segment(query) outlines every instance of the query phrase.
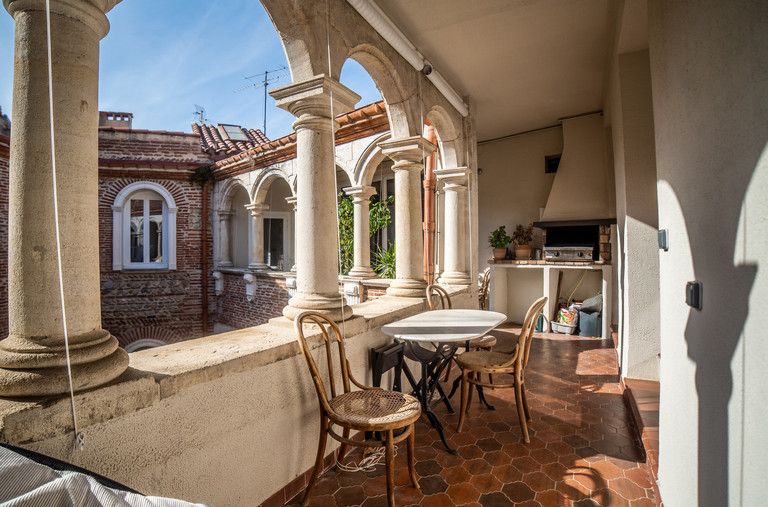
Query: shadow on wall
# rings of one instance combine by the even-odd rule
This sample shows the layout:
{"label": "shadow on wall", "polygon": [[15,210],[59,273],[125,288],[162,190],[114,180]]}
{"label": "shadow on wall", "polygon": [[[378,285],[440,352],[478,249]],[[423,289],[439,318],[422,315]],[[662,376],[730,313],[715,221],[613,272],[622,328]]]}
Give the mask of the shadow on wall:
{"label": "shadow on wall", "polygon": [[[690,310],[685,327],[685,336],[688,357],[696,364],[695,384],[698,401],[698,498],[701,505],[721,506],[729,504],[729,466],[729,435],[736,435],[745,428],[729,428],[729,421],[740,415],[728,413],[733,391],[734,373],[731,366],[745,330],[745,323],[750,313],[750,297],[758,270],[758,264],[734,264],[734,259],[742,258],[744,246],[737,241],[737,236],[746,236],[747,232],[738,228],[747,210],[746,195],[761,154],[766,147],[761,144],[729,155],[727,169],[728,190],[722,188],[723,180],[700,178],[701,185],[696,192],[682,186],[676,193],[671,185],[666,191],[673,192],[679,206],[678,212],[688,232],[689,249],[694,279],[703,283],[703,310]],[[719,227],[716,222],[702,224],[702,195],[722,195],[726,197],[718,201]],[[768,140],[768,127],[761,137]],[[742,370],[735,373],[740,376],[746,373]]]}

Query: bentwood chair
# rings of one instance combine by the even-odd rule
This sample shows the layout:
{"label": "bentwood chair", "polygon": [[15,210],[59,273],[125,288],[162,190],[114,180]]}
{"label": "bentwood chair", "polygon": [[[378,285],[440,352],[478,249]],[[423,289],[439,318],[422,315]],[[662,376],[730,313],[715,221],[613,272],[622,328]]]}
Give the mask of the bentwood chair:
{"label": "bentwood chair", "polygon": [[491,276],[491,268],[487,267],[482,273],[480,277],[479,289],[478,292],[479,308],[483,310],[489,310],[489,291]]}
{"label": "bentwood chair", "polygon": [[[407,454],[410,478],[413,486],[420,490],[414,464],[415,434],[415,423],[421,415],[420,403],[414,396],[366,386],[357,381],[352,375],[345,351],[343,336],[338,326],[330,319],[316,312],[303,312],[297,316],[294,325],[303,354],[310,371],[320,406],[320,433],[315,466],[305,492],[302,505],[307,506],[312,488],[323,469],[325,450],[328,435],[341,443],[336,462],[341,463],[349,446],[385,448],[388,505],[394,507],[394,445],[407,439]],[[305,324],[318,326],[310,329],[312,334],[318,331],[322,339],[327,363],[329,392],[315,361],[305,335]],[[335,341],[338,346],[338,360],[342,390],[338,390],[332,350]],[[350,430],[380,435],[381,439],[354,440],[350,438]],[[333,429],[338,425],[342,430],[341,436]],[[352,391],[351,383],[360,390]],[[403,433],[395,434],[403,428]]]}
{"label": "bentwood chair", "polygon": [[[507,388],[515,388],[515,399],[520,424],[525,442],[530,443],[527,421],[531,420],[525,389],[525,369],[529,359],[532,340],[536,321],[547,301],[545,296],[535,301],[527,311],[516,345],[511,352],[485,351],[474,351],[466,352],[457,357],[456,361],[462,370],[461,385],[461,403],[460,414],[457,431],[462,430],[472,393],[469,384],[491,387],[496,389]],[[508,374],[513,376],[513,381],[507,384],[499,383],[486,384],[481,381],[481,373],[495,374]]]}
{"label": "bentwood chair", "polygon": [[[427,305],[430,310],[443,309],[452,309],[452,302],[447,291],[442,286],[431,284],[426,289],[426,299]],[[486,335],[470,341],[470,350],[490,350],[496,345],[497,341],[493,335]],[[445,378],[445,382],[449,378],[452,365],[452,361],[446,369]]]}

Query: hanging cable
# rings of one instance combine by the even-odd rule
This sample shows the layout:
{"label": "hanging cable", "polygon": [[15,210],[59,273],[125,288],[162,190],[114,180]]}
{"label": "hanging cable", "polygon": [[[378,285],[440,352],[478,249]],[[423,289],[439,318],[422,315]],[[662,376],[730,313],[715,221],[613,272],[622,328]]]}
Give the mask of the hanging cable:
{"label": "hanging cable", "polygon": [[46,30],[49,104],[52,177],[54,220],[59,291],[62,320],[66,366],[70,398],[70,404],[75,441],[73,446],[80,451],[84,446],[84,435],[79,431],[74,396],[74,392],[69,343],[63,277],[61,246],[57,184],[56,151],[54,120],[53,83],[50,0],[46,0],[45,4],[46,12]]}

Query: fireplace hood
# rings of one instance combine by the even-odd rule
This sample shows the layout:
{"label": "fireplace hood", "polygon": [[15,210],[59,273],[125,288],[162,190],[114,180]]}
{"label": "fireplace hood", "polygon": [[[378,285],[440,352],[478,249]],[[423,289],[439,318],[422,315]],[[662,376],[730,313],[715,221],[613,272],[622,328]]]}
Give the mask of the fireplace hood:
{"label": "fireplace hood", "polygon": [[588,115],[562,120],[563,138],[563,153],[540,221],[533,225],[548,227],[555,222],[565,222],[574,225],[587,222],[595,224],[615,223],[615,206],[612,175],[607,159],[606,141],[602,113]]}

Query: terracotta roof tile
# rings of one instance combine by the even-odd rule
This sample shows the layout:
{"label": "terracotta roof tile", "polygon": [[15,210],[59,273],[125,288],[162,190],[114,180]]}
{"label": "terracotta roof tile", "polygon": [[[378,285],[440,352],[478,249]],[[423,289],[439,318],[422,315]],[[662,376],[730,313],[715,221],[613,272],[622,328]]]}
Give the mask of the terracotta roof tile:
{"label": "terracotta roof tile", "polygon": [[226,125],[229,127],[234,127],[238,129],[247,140],[230,139],[225,131],[222,135],[223,130],[222,126],[203,123],[192,123],[192,132],[200,137],[202,151],[210,153],[215,156],[230,156],[250,149],[270,141],[261,130],[255,129],[248,129],[238,126]]}

